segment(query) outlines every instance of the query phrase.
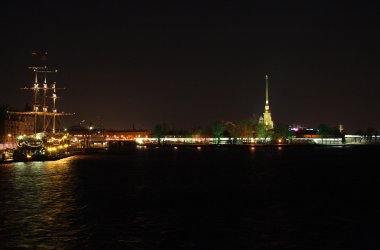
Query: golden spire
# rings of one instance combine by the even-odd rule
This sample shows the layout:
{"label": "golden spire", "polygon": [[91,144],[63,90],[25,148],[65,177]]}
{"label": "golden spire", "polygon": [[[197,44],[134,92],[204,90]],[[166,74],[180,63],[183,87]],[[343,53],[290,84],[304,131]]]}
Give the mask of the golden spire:
{"label": "golden spire", "polygon": [[268,78],[269,78],[267,74],[266,77],[266,105],[270,104],[269,103],[269,99],[268,88]]}

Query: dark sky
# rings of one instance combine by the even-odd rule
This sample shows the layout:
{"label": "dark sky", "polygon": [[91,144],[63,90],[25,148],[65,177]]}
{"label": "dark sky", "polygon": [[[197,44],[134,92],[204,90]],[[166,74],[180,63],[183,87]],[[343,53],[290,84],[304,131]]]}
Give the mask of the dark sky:
{"label": "dark sky", "polygon": [[33,78],[27,68],[31,63],[31,51],[48,51],[48,63],[61,71],[53,78],[68,89],[62,92],[61,110],[77,113],[69,122],[78,123],[82,120],[97,122],[102,121],[107,128],[131,128],[133,123],[138,128],[150,128],[159,122],[166,122],[177,128],[209,125],[218,120],[239,120],[264,111],[265,93],[265,74],[270,74],[270,105],[273,119],[277,122],[316,126],[322,123],[337,124],[342,123],[349,131],[371,126],[380,129],[379,108],[379,85],[380,35],[379,26],[380,8],[377,1],[248,1],[222,1],[210,4],[204,1],[195,1],[170,3],[143,1],[134,1],[78,3],[45,1],[33,1],[2,4],[0,21],[1,25],[0,102],[21,108],[31,100],[31,93],[22,92],[19,88],[32,83]]}

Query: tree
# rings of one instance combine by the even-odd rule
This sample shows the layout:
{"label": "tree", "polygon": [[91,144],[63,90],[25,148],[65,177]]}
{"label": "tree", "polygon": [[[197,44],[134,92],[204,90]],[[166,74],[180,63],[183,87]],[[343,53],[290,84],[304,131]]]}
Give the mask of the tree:
{"label": "tree", "polygon": [[379,131],[377,130],[374,131],[375,142],[377,142],[378,141]]}
{"label": "tree", "polygon": [[367,143],[368,142],[372,142],[372,138],[375,131],[375,129],[371,127],[368,127],[366,130],[365,135]]}
{"label": "tree", "polygon": [[334,136],[340,136],[340,132],[339,132],[338,128],[335,127],[327,124],[321,124],[318,128],[318,135],[319,135],[323,138]]}
{"label": "tree", "polygon": [[363,130],[362,129],[358,129],[360,130],[357,130],[355,134],[360,136],[359,142],[361,142],[363,138],[364,134]]}
{"label": "tree", "polygon": [[239,135],[238,130],[236,124],[230,121],[228,122],[226,122],[225,125],[226,132],[228,133],[228,137],[230,138],[230,142],[233,143],[235,143]]}
{"label": "tree", "polygon": [[153,136],[158,139],[158,143],[161,143],[161,138],[165,136],[169,131],[169,125],[166,123],[159,123],[161,124],[156,124],[153,131]]}
{"label": "tree", "polygon": [[222,122],[218,121],[219,122],[215,122],[212,127],[212,133],[215,138],[217,138],[217,143],[219,146],[220,142],[220,139],[223,135],[225,131],[225,126]]}
{"label": "tree", "polygon": [[286,140],[290,142],[295,134],[293,131],[289,130],[289,126],[282,124],[276,124],[275,129],[275,136],[274,136],[276,140],[280,139],[282,140]]}
{"label": "tree", "polygon": [[266,139],[268,135],[266,129],[265,130],[265,125],[262,123],[258,123],[256,126],[256,138],[264,139],[265,142],[265,138]]}
{"label": "tree", "polygon": [[236,125],[238,136],[243,143],[244,143],[244,139],[248,139],[253,137],[253,133],[255,122],[255,120],[250,118],[248,119],[242,120],[237,122]]}

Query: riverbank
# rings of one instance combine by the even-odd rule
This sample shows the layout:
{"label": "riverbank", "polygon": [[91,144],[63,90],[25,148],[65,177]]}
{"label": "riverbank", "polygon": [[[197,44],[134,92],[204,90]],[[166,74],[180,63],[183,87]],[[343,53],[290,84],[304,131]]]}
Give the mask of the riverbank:
{"label": "riverbank", "polygon": [[274,147],[289,147],[293,148],[314,147],[341,147],[364,146],[380,146],[380,143],[363,143],[361,144],[218,144],[163,144],[148,144],[138,145],[137,143],[137,147],[148,148],[146,147],[153,148],[168,147],[168,148],[172,147],[177,148],[182,148],[186,147],[191,148],[215,148],[219,147],[224,148],[251,148]]}

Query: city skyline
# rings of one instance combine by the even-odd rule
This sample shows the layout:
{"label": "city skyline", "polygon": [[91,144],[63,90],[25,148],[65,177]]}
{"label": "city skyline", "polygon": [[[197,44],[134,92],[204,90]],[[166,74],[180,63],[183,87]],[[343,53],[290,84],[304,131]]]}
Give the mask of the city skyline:
{"label": "city skyline", "polygon": [[341,5],[327,1],[291,5],[274,1],[270,3],[254,3],[247,5],[237,3],[221,4],[217,6],[193,4],[159,5],[132,2],[125,6],[96,3],[92,6],[64,4],[60,5],[36,6],[29,4],[20,7],[10,3],[6,5],[7,12],[1,13],[1,22],[6,25],[4,38],[1,42],[3,49],[1,68],[2,82],[1,101],[21,109],[30,99],[18,89],[33,81],[28,71],[32,51],[48,52],[48,63],[60,70],[57,79],[58,85],[67,87],[61,107],[64,111],[77,113],[72,123],[84,120],[93,121],[102,120],[106,127],[119,129],[126,128],[152,128],[156,123],[166,122],[175,127],[205,126],[219,120],[242,120],[254,114],[261,115],[265,99],[265,75],[270,74],[271,110],[275,122],[294,123],[316,127],[323,122],[334,125],[342,124],[348,129],[355,130],[369,127],[380,128],[380,120],[375,116],[380,107],[377,97],[379,90],[376,68],[379,51],[377,47],[379,39],[375,23],[378,7],[375,3],[364,2],[359,5],[351,2]]}

